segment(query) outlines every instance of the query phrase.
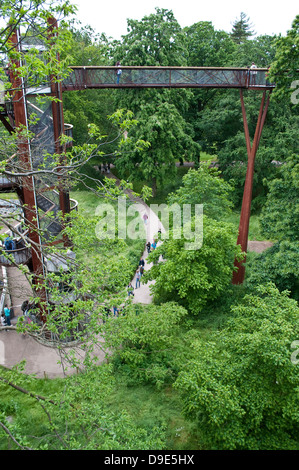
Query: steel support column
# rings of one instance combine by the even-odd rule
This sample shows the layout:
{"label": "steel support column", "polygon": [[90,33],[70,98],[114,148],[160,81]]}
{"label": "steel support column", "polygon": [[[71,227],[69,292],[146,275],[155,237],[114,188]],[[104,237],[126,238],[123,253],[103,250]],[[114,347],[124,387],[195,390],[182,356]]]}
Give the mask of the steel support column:
{"label": "steel support column", "polygon": [[[263,93],[253,142],[252,147],[251,147],[248,127],[244,102],[243,93],[240,89],[240,94],[244,127],[248,159],[246,176],[245,181],[239,227],[239,232],[237,242],[241,247],[243,252],[247,253],[249,226],[251,206],[255,158],[257,152],[268,108],[271,91],[266,101],[266,89]],[[239,269],[233,273],[232,284],[242,284],[245,278],[245,267],[246,257],[242,262],[235,260],[234,266]]]}
{"label": "steel support column", "polygon": [[[29,237],[31,242],[32,254],[32,266],[34,274],[34,283],[36,287],[41,286],[44,277],[43,258],[41,246],[41,241],[39,233],[37,205],[36,202],[33,176],[24,176],[22,179],[22,196],[24,204],[24,209],[26,224],[29,229]],[[12,85],[12,97],[14,112],[16,131],[18,135],[18,152],[20,160],[22,163],[22,171],[28,172],[32,171],[31,152],[29,137],[25,135],[28,129],[26,99],[23,81],[22,77],[10,70],[10,77]],[[19,49],[19,32],[15,31],[9,40],[14,48]],[[45,290],[42,286],[38,293],[43,302],[46,300],[46,295]],[[19,68],[21,65],[19,59],[12,62]],[[41,313],[42,318],[45,319],[44,313]],[[43,312],[43,306],[40,311]]]}

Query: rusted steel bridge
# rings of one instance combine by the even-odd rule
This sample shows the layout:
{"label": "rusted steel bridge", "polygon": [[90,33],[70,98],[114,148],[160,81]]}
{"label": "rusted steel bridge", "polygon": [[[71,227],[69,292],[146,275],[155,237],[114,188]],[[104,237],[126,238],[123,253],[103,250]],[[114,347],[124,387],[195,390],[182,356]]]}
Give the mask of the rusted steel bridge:
{"label": "rusted steel bridge", "polygon": [[[245,68],[190,67],[172,67],[154,66],[150,67],[142,66],[122,66],[118,67],[112,66],[73,66],[69,75],[62,83],[62,91],[67,91],[88,89],[111,88],[226,88],[249,89],[271,89],[275,86],[269,83],[267,76],[268,69],[260,68],[253,69]],[[117,70],[121,70],[120,76],[117,75]]]}

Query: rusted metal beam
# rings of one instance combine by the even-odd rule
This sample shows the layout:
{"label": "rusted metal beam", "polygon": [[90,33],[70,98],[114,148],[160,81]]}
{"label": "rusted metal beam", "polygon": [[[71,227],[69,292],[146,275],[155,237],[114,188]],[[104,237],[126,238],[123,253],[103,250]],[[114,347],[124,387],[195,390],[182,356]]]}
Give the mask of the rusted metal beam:
{"label": "rusted metal beam", "polygon": [[[255,159],[259,144],[262,131],[266,117],[270,96],[270,92],[265,105],[266,95],[266,91],[264,91],[262,97],[252,148],[248,142],[249,137],[245,109],[243,113],[244,123],[244,128],[246,139],[248,159],[246,176],[245,181],[239,226],[239,230],[237,244],[240,245],[243,252],[247,253],[248,238],[251,206]],[[245,266],[246,258],[242,261],[235,260],[234,265],[238,270],[233,272],[232,284],[243,284],[245,277]],[[244,106],[243,98],[241,93],[242,111]]]}
{"label": "rusted metal beam", "polygon": [[0,119],[4,126],[10,134],[13,134],[14,133],[14,129],[11,125],[6,119],[5,116],[3,116],[0,112]]}
{"label": "rusted metal beam", "polygon": [[[41,240],[39,235],[38,218],[34,187],[34,176],[27,176],[22,178],[23,181],[22,185],[25,217],[29,232],[28,234],[31,241],[32,253],[32,265],[34,273],[34,283],[40,288],[43,276],[43,263],[41,249]],[[13,103],[16,131],[18,135],[18,153],[24,169],[31,170],[32,168],[30,152],[31,152],[29,138],[24,135],[22,128],[28,129],[25,93],[22,78],[10,68],[10,77],[12,85],[14,89],[13,99]],[[13,47],[18,50],[19,44],[19,33],[16,29],[11,36],[10,41]],[[42,300],[46,300],[45,288],[41,288],[39,293]],[[19,59],[13,61],[17,66],[17,70],[21,65]]]}

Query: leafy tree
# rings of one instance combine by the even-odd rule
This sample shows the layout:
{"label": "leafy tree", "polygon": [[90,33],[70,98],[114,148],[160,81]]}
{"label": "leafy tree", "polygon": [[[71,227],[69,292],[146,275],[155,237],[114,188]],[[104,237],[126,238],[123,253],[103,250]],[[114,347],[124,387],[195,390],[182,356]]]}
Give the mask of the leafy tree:
{"label": "leafy tree", "polygon": [[[131,416],[126,410],[120,407],[117,412],[113,412],[109,403],[109,398],[115,389],[115,380],[112,373],[112,366],[107,364],[84,373],[78,374],[65,379],[63,386],[57,387],[57,391],[46,396],[35,392],[36,385],[31,377],[23,377],[20,387],[20,376],[14,371],[1,371],[0,384],[1,392],[6,393],[9,386],[10,397],[9,405],[0,412],[1,420],[0,435],[1,449],[6,449],[7,435],[9,435],[9,449],[28,450],[109,450],[163,449],[165,445],[165,425],[160,421],[155,426],[147,425],[142,427],[135,424],[135,417]],[[27,395],[30,407],[26,415],[19,409],[16,393]],[[14,417],[13,424],[6,426],[5,418],[8,408]],[[34,436],[32,432],[32,428],[28,427],[28,421],[35,423]]]}
{"label": "leafy tree", "polygon": [[271,281],[275,284],[280,291],[286,290],[290,291],[290,296],[299,301],[299,280],[298,276],[299,254],[299,243],[286,240],[284,240],[277,243],[257,256],[249,263],[250,275],[248,282],[249,286],[255,286],[259,284],[264,284]]}
{"label": "leafy tree", "polygon": [[[184,28],[186,39],[186,45],[188,53],[188,60],[187,65],[191,67],[227,67],[232,64],[231,58],[236,46],[228,34],[223,31],[216,31],[211,22],[198,22],[191,26]],[[215,129],[216,120],[212,123],[206,124],[208,118],[205,114],[205,110],[213,109],[215,106],[219,112],[218,102],[221,97],[222,91],[213,89],[192,89],[193,97],[188,101],[189,105],[187,110],[183,114],[185,119],[194,130],[194,139],[200,146],[202,151],[207,151],[211,153],[215,152],[213,139],[207,138],[203,130],[204,125],[209,130]],[[198,152],[198,162],[200,157]]]}
{"label": "leafy tree", "polygon": [[[253,185],[253,210],[260,209],[264,203],[268,189],[266,184],[278,176],[279,165],[298,150],[298,145],[294,134],[298,118],[290,109],[289,102],[280,103],[274,97],[270,103],[255,162],[255,169]],[[239,203],[242,197],[247,165],[247,155],[244,132],[240,120],[234,128],[229,118],[234,119],[232,111],[230,115],[226,112],[220,111],[219,118],[225,121],[216,124],[215,130],[219,130],[219,137],[223,138],[222,142],[217,141],[219,167],[225,179],[233,183],[235,190],[235,204]],[[244,97],[250,136],[253,138],[257,117],[257,112],[261,97],[249,92]],[[226,100],[221,100],[220,106],[226,102],[233,107],[233,97],[227,96]],[[211,121],[215,115],[215,110],[210,110],[208,116]],[[236,107],[237,103],[235,101],[235,117],[240,116],[240,111]],[[226,113],[228,115],[227,122],[225,120]],[[221,130],[221,123],[224,128]],[[211,133],[211,129],[206,131]]]}
{"label": "leafy tree", "polygon": [[263,68],[269,67],[273,60],[275,55],[276,48],[275,46],[276,36],[262,35],[255,38],[237,44],[234,52],[231,59],[233,65],[239,67],[247,67],[251,65],[253,60],[257,66]]}
{"label": "leafy tree", "polygon": [[[231,282],[235,256],[240,256],[240,247],[235,244],[236,237],[235,230],[232,225],[224,222],[220,223],[203,215],[203,232],[200,226],[200,219],[196,215],[191,221],[191,226],[185,226],[185,232],[174,224],[163,244],[157,247],[154,252],[150,254],[149,259],[153,261],[154,265],[145,275],[146,280],[154,279],[155,283],[150,287],[156,301],[161,302],[169,300],[174,300],[195,314],[200,313],[207,302],[217,299]],[[190,239],[192,234],[195,242],[191,249],[185,249],[191,247],[185,244],[191,242],[185,235],[188,229]],[[204,236],[202,246],[196,245],[200,238],[200,235]],[[161,254],[164,262],[157,263]]]}
{"label": "leafy tree", "polygon": [[[15,1],[5,0],[1,2],[2,19],[5,25],[0,28],[0,52],[2,56],[2,63],[7,65],[8,54],[11,60],[22,58],[22,65],[18,70],[19,76],[23,78],[25,86],[37,86],[43,84],[49,75],[62,78],[66,76],[69,63],[66,55],[64,60],[57,61],[57,55],[63,51],[67,52],[70,42],[70,34],[67,28],[65,28],[66,22],[63,20],[75,12],[76,8],[67,1],[60,0],[54,1],[45,7],[45,0],[19,0]],[[50,18],[54,18],[60,21],[59,36],[55,36],[55,48],[53,44],[53,38],[49,36],[49,25],[47,22]],[[11,37],[18,29],[22,29],[22,37],[21,41],[23,45],[21,52],[17,52],[11,41]],[[1,78],[4,82],[8,89],[10,85],[6,77],[5,70],[1,69]],[[36,45],[42,45],[46,46],[45,50],[42,55]],[[28,45],[32,47],[24,47]]]}
{"label": "leafy tree", "polygon": [[251,25],[250,20],[244,12],[241,12],[239,18],[234,21],[232,30],[231,34],[231,38],[238,44],[240,44],[244,42],[249,38],[254,35],[254,31],[250,28],[252,28],[252,23]]}
{"label": "leafy tree", "polygon": [[298,241],[299,225],[299,211],[297,202],[298,198],[298,176],[299,168],[298,157],[295,155],[287,159],[287,163],[280,166],[280,176],[269,183],[269,191],[266,203],[261,213],[260,221],[262,233],[268,238],[282,240],[287,239],[291,241]]}
{"label": "leafy tree", "polygon": [[[93,90],[90,89],[82,91],[75,91],[64,93],[63,98],[64,114],[66,122],[72,123],[73,127],[73,141],[75,145],[81,145],[88,140],[88,127],[90,123],[97,125],[103,135],[114,135],[113,126],[107,117],[115,112],[114,104],[113,91],[109,90]],[[75,66],[106,65],[109,63],[109,50],[110,44],[108,39],[103,35],[96,34],[90,26],[78,29],[71,28],[72,35],[71,40],[71,65]],[[115,146],[107,146],[107,154],[115,150]]]}
{"label": "leafy tree", "polygon": [[115,51],[115,60],[119,60],[124,65],[131,65],[154,66],[162,65],[167,66],[181,66],[186,64],[185,37],[180,26],[174,16],[171,10],[156,8],[156,13],[143,17],[141,21],[128,19],[128,32],[123,38],[121,47]]}
{"label": "leafy tree", "polygon": [[[198,146],[193,142],[191,126],[187,125],[181,114],[187,109],[188,101],[193,94],[187,90],[147,90],[129,90],[115,96],[117,107],[131,110],[138,121],[138,125],[132,135],[136,138],[145,140],[151,144],[146,151],[135,152],[117,160],[116,165],[120,172],[129,174],[131,178],[142,179],[151,177],[153,181],[153,191],[155,192],[157,180],[166,181],[176,173],[175,161],[187,154],[191,160],[196,153]],[[121,46],[115,48],[115,59],[120,60],[123,65],[164,66],[181,66],[187,64],[187,54],[184,35],[172,12],[167,10],[156,8],[156,13],[145,17],[141,21],[133,20],[128,20],[128,34],[124,36]]]}
{"label": "leafy tree", "polygon": [[191,346],[195,353],[193,358],[180,373],[175,385],[180,392],[184,402],[184,409],[187,416],[198,423],[206,446],[210,449],[291,450],[298,448],[299,430],[298,390],[299,378],[297,367],[291,360],[291,344],[299,337],[298,320],[299,311],[297,303],[288,297],[286,292],[280,293],[272,284],[260,287],[257,294],[246,295],[243,301],[232,309],[233,316],[229,319],[224,329],[220,332],[210,335],[209,341],[197,340]]}
{"label": "leafy tree", "polygon": [[111,348],[114,352],[112,360],[114,367],[127,375],[129,384],[144,383],[153,383],[160,388],[165,383],[173,382],[177,374],[175,358],[177,354],[181,324],[188,311],[173,302],[169,302],[160,306],[152,305],[144,306],[134,304],[124,308],[123,314],[107,323],[105,329],[105,340],[107,348]]}
{"label": "leafy tree", "polygon": [[[296,90],[298,87],[299,51],[298,53],[299,29],[299,15],[297,15],[292,24],[292,28],[288,31],[286,36],[277,38],[276,45],[276,52],[274,60],[271,64],[270,75],[270,80],[277,84],[276,85],[275,93],[279,99],[286,99],[294,105],[298,104],[298,100]],[[291,98],[292,93],[295,93],[295,97]]]}
{"label": "leafy tree", "polygon": [[157,181],[162,182],[169,181],[175,175],[176,171],[175,161],[187,154],[191,156],[195,153],[197,147],[188,133],[188,129],[185,122],[174,105],[168,102],[163,102],[160,94],[155,97],[154,102],[141,104],[138,119],[138,124],[134,131],[129,135],[134,137],[134,141],[139,141],[144,138],[149,144],[147,148],[137,149],[133,152],[126,151],[116,161],[116,167],[123,177],[128,171],[131,179],[141,179],[152,180],[153,194],[156,194]]}
{"label": "leafy tree", "polygon": [[236,45],[231,39],[229,34],[223,31],[215,30],[211,22],[201,21],[183,29],[186,36],[186,44],[188,52],[188,66],[193,67],[226,67],[230,65],[231,56],[236,49]]}
{"label": "leafy tree", "polygon": [[182,186],[174,193],[169,194],[168,199],[168,204],[178,203],[181,207],[184,204],[203,204],[203,211],[206,216],[219,220],[229,214],[232,206],[231,199],[233,188],[220,177],[220,173],[216,168],[210,169],[207,164],[202,164],[198,170],[190,169],[187,174],[183,176]]}

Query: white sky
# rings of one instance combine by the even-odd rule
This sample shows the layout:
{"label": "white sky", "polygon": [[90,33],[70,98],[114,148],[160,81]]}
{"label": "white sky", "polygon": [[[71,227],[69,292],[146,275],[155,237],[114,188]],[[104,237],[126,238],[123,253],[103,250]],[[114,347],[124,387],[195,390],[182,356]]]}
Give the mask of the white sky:
{"label": "white sky", "polygon": [[211,21],[215,29],[230,32],[232,28],[232,23],[244,12],[250,20],[257,35],[268,34],[286,34],[287,30],[291,29],[292,23],[299,11],[297,0],[285,0],[277,2],[269,0],[250,0],[245,2],[240,0],[126,0],[74,0],[70,2],[78,6],[77,19],[81,21],[82,25],[90,25],[98,33],[105,33],[115,39],[119,39],[127,33],[127,18],[139,20],[155,12],[155,7],[171,10],[181,27],[190,26],[199,21]]}

